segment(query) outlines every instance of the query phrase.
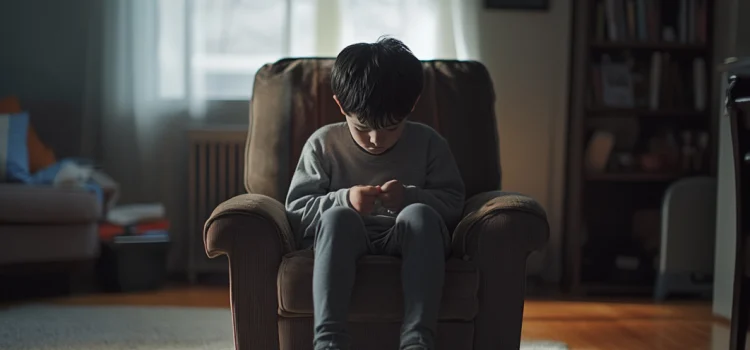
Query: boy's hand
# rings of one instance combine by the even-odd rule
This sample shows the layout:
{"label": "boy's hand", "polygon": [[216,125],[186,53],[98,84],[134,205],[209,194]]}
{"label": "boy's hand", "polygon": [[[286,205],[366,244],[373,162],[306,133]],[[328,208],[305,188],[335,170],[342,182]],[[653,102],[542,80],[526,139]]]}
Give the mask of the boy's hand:
{"label": "boy's hand", "polygon": [[349,191],[349,201],[356,211],[363,215],[368,215],[373,211],[375,202],[381,192],[380,187],[378,186],[352,186]]}
{"label": "boy's hand", "polygon": [[405,190],[403,184],[399,181],[394,179],[387,182],[380,187],[382,192],[379,197],[380,197],[382,204],[385,208],[396,211],[400,211],[402,208],[404,200],[404,192]]}

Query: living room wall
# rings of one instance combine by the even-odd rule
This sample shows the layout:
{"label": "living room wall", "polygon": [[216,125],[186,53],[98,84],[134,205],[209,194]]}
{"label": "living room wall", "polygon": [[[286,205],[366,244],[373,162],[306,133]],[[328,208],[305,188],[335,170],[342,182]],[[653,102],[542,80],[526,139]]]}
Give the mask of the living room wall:
{"label": "living room wall", "polygon": [[91,0],[2,0],[0,4],[0,32],[4,33],[0,58],[0,96],[17,94],[25,108],[30,108],[32,122],[43,140],[62,156],[78,155],[84,100],[84,84],[88,18]]}
{"label": "living room wall", "polygon": [[532,256],[529,268],[530,272],[537,272],[544,266],[544,276],[550,280],[558,280],[560,275],[563,220],[563,199],[565,183],[565,168],[571,32],[571,0],[550,1],[550,9],[544,12],[482,9],[479,20],[481,59],[492,75],[497,98],[496,109],[499,127],[504,190],[520,192],[530,195],[537,199],[548,212],[551,231],[551,240],[545,256]]}

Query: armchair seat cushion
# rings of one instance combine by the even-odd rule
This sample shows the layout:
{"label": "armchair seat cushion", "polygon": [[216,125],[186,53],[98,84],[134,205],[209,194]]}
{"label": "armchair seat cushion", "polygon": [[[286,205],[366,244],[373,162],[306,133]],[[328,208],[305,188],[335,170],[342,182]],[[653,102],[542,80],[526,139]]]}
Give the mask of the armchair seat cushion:
{"label": "armchair seat cushion", "polygon": [[[371,255],[366,255],[358,262],[356,279],[350,306],[350,320],[355,321],[395,322],[401,320],[403,315],[403,299],[401,281],[401,261],[398,257]],[[278,274],[277,286],[278,290],[279,314],[286,317],[313,317],[312,283],[314,252],[308,249],[293,252],[284,256]],[[477,312],[479,304],[477,294],[479,283],[479,273],[472,262],[454,258],[450,258],[446,263],[445,281],[439,319],[465,321],[473,320]]]}

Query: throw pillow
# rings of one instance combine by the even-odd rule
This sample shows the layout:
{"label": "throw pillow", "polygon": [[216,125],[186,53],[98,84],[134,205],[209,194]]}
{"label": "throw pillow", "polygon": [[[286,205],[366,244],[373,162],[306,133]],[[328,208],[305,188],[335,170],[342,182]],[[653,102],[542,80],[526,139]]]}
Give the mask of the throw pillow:
{"label": "throw pillow", "polygon": [[33,126],[29,123],[27,144],[29,156],[29,169],[32,174],[51,165],[56,163],[56,157],[53,151],[42,142],[35,130]]}
{"label": "throw pillow", "polygon": [[[33,126],[29,122],[28,129],[28,134],[26,139],[29,158],[29,170],[32,174],[55,163],[56,159],[54,152],[41,141]],[[0,113],[7,114],[12,114],[21,113],[22,111],[20,104],[17,98],[13,96],[0,98]]]}
{"label": "throw pillow", "polygon": [[21,182],[26,183],[30,181],[27,140],[29,121],[28,113],[17,113],[15,114],[0,114],[0,182]]}
{"label": "throw pillow", "polygon": [[22,111],[19,101],[16,97],[11,96],[9,97],[4,97],[0,98],[0,113],[18,113]]}

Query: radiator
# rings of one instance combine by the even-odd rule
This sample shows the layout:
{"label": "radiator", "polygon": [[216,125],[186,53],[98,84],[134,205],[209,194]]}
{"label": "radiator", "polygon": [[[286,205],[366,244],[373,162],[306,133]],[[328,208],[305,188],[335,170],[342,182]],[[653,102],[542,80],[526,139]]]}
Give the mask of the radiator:
{"label": "radiator", "polygon": [[205,253],[202,236],[204,224],[216,206],[222,202],[239,194],[246,193],[244,185],[245,146],[248,126],[239,126],[222,126],[195,128],[188,131],[189,145],[188,185],[189,201],[189,228],[188,277],[191,282],[195,282],[199,273],[227,272],[226,259],[208,259]]}

